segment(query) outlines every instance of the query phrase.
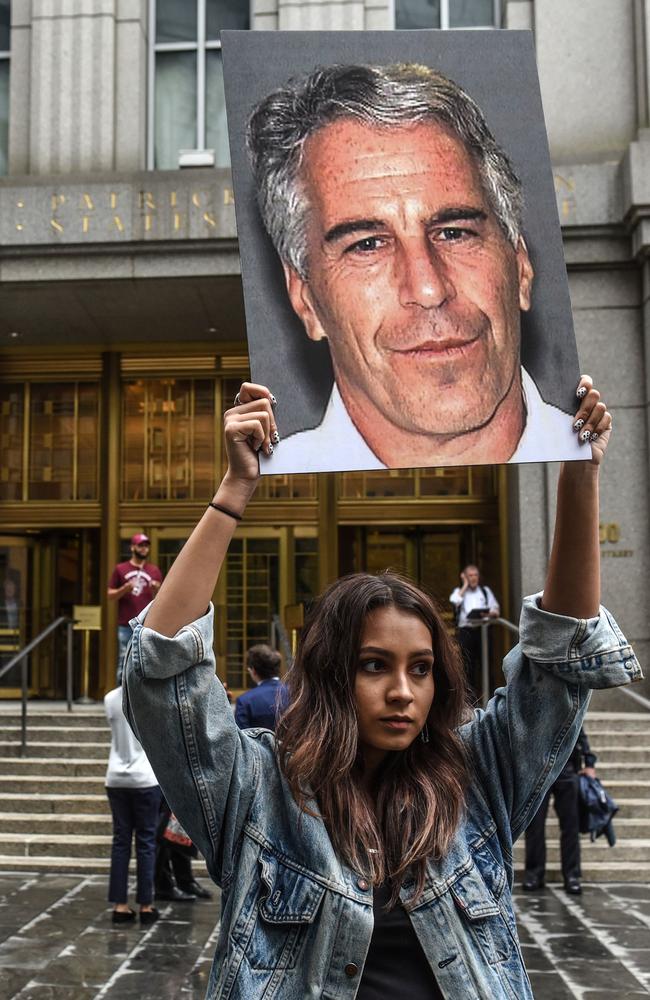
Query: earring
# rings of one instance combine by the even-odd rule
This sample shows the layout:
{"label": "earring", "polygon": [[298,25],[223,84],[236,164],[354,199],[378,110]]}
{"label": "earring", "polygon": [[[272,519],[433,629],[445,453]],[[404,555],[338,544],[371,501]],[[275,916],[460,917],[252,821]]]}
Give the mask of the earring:
{"label": "earring", "polygon": [[426,721],[420,733],[420,737],[421,741],[425,744],[429,742],[429,736],[428,725]]}

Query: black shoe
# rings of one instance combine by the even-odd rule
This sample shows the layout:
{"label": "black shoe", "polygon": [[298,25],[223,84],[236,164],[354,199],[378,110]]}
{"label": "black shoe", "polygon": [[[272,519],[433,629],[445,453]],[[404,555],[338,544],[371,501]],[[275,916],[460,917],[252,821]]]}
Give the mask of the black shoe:
{"label": "black shoe", "polygon": [[159,911],[155,907],[150,910],[146,911],[141,910],[139,916],[141,925],[146,926],[151,925],[157,921],[160,915]]}
{"label": "black shoe", "polygon": [[112,924],[125,924],[135,922],[136,913],[131,908],[127,911],[119,911],[114,909],[112,913]]}
{"label": "black shoe", "polygon": [[537,891],[544,888],[544,879],[534,876],[525,876],[522,882],[522,889],[526,891]]}
{"label": "black shoe", "polygon": [[196,880],[192,880],[192,881],[179,887],[181,891],[192,896],[203,899],[212,899],[212,893],[201,886]]}
{"label": "black shoe", "polygon": [[194,901],[195,897],[193,893],[186,892],[181,890],[174,885],[171,889],[163,891],[156,891],[155,896],[155,900],[172,901],[181,901],[185,902],[190,901]]}
{"label": "black shoe", "polygon": [[582,889],[581,884],[579,880],[574,878],[566,881],[564,886],[565,890],[568,894],[575,895],[579,895],[582,893]]}

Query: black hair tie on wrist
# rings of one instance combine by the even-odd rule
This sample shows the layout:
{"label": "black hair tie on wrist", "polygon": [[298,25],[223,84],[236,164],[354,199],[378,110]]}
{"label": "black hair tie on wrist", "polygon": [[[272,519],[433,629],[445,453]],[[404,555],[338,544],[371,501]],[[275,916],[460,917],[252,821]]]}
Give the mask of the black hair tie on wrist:
{"label": "black hair tie on wrist", "polygon": [[210,502],[208,506],[229,516],[237,521],[242,521],[242,516],[226,507],[216,503]]}

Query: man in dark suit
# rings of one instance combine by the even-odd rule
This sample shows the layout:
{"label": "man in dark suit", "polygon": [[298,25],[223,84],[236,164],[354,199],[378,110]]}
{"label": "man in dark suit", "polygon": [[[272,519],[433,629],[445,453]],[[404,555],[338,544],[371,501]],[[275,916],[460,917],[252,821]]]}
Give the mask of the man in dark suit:
{"label": "man in dark suit", "polygon": [[235,711],[235,719],[240,729],[257,728],[257,727],[275,730],[276,719],[286,706],[287,692],[279,677],[279,671],[281,659],[280,653],[263,643],[249,648],[247,655],[248,671],[255,685],[253,689],[242,694],[237,700]]}
{"label": "man in dark suit", "polygon": [[526,830],[526,868],[521,888],[527,891],[534,891],[543,887],[546,861],[545,821],[552,793],[560,825],[560,848],[562,872],[566,892],[573,895],[581,894],[581,886],[579,826],[579,774],[583,773],[596,778],[595,764],[598,757],[591,751],[586,733],[582,728],[573,752],[556,781],[543,800],[537,813]]}

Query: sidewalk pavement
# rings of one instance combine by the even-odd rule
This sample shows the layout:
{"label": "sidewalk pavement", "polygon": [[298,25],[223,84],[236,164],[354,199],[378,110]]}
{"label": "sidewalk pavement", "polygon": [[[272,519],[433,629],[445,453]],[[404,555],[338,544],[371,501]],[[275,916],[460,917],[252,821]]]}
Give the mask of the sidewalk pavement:
{"label": "sidewalk pavement", "polygon": [[[219,909],[218,890],[211,902],[160,904],[162,918],[149,929],[112,927],[106,896],[106,878],[99,876],[0,873],[0,994],[7,1000],[192,1000],[204,999],[218,928]],[[582,897],[568,897],[558,885],[533,894],[515,893],[520,937],[536,1000],[615,1000],[650,996],[650,886],[645,884],[585,884]]]}

